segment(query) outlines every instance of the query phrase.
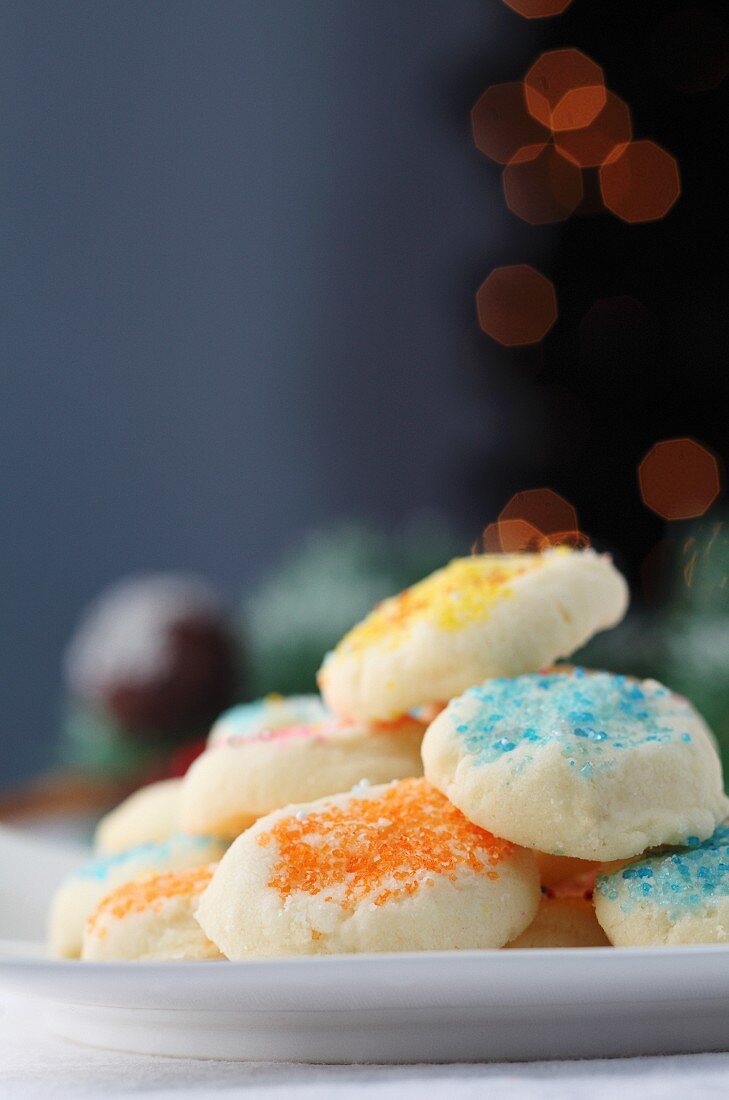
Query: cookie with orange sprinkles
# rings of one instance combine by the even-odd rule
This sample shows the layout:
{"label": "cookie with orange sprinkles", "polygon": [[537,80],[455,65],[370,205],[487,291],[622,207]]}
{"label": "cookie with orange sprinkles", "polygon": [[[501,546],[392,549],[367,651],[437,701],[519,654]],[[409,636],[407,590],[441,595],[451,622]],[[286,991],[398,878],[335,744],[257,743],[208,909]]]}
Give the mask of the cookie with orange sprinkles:
{"label": "cookie with orange sprinkles", "polygon": [[196,917],[206,934],[228,958],[394,951],[497,948],[519,935],[535,917],[540,903],[539,875],[533,854],[474,826],[437,790],[422,779],[408,779],[377,787],[359,786],[348,793],[281,810],[264,817],[235,841],[220,863],[200,901]]}
{"label": "cookie with orange sprinkles", "polygon": [[608,555],[559,547],[540,554],[485,554],[455,560],[407,590],[381,603],[328,654],[318,676],[324,702],[338,715],[367,720],[384,720],[433,702],[447,701],[488,677],[509,676],[535,671],[570,655],[598,631],[615,625],[624,615],[628,601],[627,585]]}
{"label": "cookie with orange sprinkles", "polygon": [[59,884],[52,898],[48,921],[48,938],[51,955],[76,959],[81,954],[85,921],[103,899],[115,889],[127,883],[155,874],[172,871],[182,871],[218,860],[226,849],[228,842],[220,837],[175,834],[162,843],[146,843],[112,855],[93,859],[72,872]]}
{"label": "cookie with orange sprinkles", "polygon": [[183,871],[152,875],[120,887],[104,898],[87,920],[84,932],[82,958],[86,960],[122,960],[126,961],[159,960],[206,960],[224,958],[208,939],[195,919],[195,913],[200,897],[210,881],[215,863]]}

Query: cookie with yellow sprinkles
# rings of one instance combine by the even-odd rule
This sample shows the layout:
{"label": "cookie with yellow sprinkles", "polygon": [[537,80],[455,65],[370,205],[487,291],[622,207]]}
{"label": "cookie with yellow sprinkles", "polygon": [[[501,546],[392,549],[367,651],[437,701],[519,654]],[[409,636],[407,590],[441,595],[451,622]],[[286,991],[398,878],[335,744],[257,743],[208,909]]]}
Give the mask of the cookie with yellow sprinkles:
{"label": "cookie with yellow sprinkles", "polygon": [[617,624],[624,615],[628,601],[627,585],[607,555],[561,547],[538,554],[484,554],[456,560],[398,595],[384,601],[346,635],[325,660],[318,677],[324,702],[339,716],[382,721],[435,701],[447,701],[487,677],[516,675],[537,670],[569,656],[597,632]]}
{"label": "cookie with yellow sprinkles", "polygon": [[196,917],[206,934],[228,958],[500,947],[520,934],[536,915],[540,900],[539,876],[534,855],[472,824],[424,779],[409,779],[377,787],[357,787],[350,792],[272,813],[239,837],[222,860],[200,902]]}
{"label": "cookie with yellow sprinkles", "polygon": [[195,919],[195,913],[201,895],[209,883],[215,866],[211,864],[184,871],[152,875],[120,887],[104,898],[87,920],[84,933],[82,958],[86,960],[123,960],[130,961],[219,959],[223,957],[205,935]]}

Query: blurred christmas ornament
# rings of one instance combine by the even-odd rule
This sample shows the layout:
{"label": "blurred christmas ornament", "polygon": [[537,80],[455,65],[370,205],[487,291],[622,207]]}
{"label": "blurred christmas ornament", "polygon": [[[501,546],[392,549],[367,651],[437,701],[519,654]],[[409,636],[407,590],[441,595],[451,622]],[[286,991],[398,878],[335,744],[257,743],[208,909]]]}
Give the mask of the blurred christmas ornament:
{"label": "blurred christmas ornament", "polygon": [[146,774],[164,767],[164,761],[181,745],[204,735],[217,715],[238,698],[240,648],[218,596],[202,580],[182,575],[162,574],[127,578],[98,596],[82,618],[65,654],[65,668],[70,704],[64,732],[63,761],[108,775]]}
{"label": "blurred christmas ornament", "polygon": [[274,691],[286,694],[316,691],[315,675],[326,652],[334,646],[341,636],[378,601],[400,590],[446,562],[450,556],[463,552],[463,544],[439,517],[429,516],[415,518],[390,534],[360,522],[345,522],[310,533],[286,555],[242,607],[252,675],[252,695],[262,695]]}

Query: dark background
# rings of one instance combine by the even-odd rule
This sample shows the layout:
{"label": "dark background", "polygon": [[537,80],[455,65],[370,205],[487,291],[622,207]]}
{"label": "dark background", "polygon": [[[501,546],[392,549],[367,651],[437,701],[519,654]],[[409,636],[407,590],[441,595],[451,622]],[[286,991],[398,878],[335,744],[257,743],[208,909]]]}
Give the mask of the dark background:
{"label": "dark background", "polygon": [[[47,763],[56,732],[61,650],[84,603],[118,576],[140,569],[190,568],[210,576],[233,600],[308,529],[346,515],[386,525],[435,507],[463,536],[463,551],[516,490],[548,484],[572,500],[595,544],[612,549],[639,589],[640,564],[665,528],[639,501],[635,466],[656,439],[689,434],[724,455],[727,398],[726,179],[722,161],[727,84],[706,92],[678,89],[663,26],[674,12],[721,13],[721,5],[575,2],[559,19],[527,22],[497,0],[165,0],[5,0],[0,5],[0,117],[3,135],[1,464],[2,566],[0,777],[7,782]],[[603,65],[609,85],[632,106],[635,133],[668,147],[680,162],[684,195],[666,220],[631,227],[606,214],[575,217],[559,228],[527,226],[504,207],[498,169],[474,150],[469,131],[469,108],[489,83],[520,78],[542,48],[577,45]],[[476,327],[473,293],[493,265],[532,261],[559,287],[560,319],[542,348],[519,352],[500,349]],[[633,321],[587,341],[580,324],[595,300],[626,294],[646,308]]]}

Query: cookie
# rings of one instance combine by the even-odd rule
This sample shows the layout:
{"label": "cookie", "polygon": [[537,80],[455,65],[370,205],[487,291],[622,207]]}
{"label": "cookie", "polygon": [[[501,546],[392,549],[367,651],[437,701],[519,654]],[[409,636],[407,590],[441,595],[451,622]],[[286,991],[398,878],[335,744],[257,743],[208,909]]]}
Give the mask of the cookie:
{"label": "cookie", "polygon": [[523,933],[507,945],[508,949],[521,948],[576,948],[609,946],[610,942],[597,920],[593,902],[583,897],[565,897],[545,896],[542,900],[536,917]]}
{"label": "cookie", "polygon": [[379,604],[365,620],[348,633],[326,658],[318,677],[324,702],[339,716],[368,720],[384,720],[432,702],[447,701],[489,676],[510,676],[537,670],[570,655],[596,632],[616,624],[624,614],[628,603],[627,585],[607,555],[561,547],[541,554],[481,555],[456,560],[404,592]]}
{"label": "cookie", "polygon": [[553,887],[563,882],[592,871],[600,866],[599,862],[579,859],[535,851],[534,853],[540,873],[541,882],[543,887]]}
{"label": "cookie", "polygon": [[136,791],[100,820],[95,831],[94,850],[101,855],[112,855],[142,844],[163,842],[179,830],[179,803],[181,779],[174,778],[152,783]]}
{"label": "cookie", "polygon": [[689,702],[653,680],[640,682],[626,677],[577,669],[488,681],[456,698],[427,729],[422,748],[425,774],[473,822],[521,845],[547,853],[601,861],[631,857],[660,844],[683,842],[687,836],[708,837],[726,815],[729,804],[723,791],[721,765],[703,720]]}
{"label": "cookie", "polygon": [[235,837],[259,818],[290,803],[307,801],[348,790],[362,779],[374,784],[422,774],[420,747],[425,726],[415,720],[406,718],[389,724],[371,725],[341,722],[334,719],[311,725],[266,730],[254,735],[245,735],[211,747],[193,762],[182,783],[180,819],[183,831]]}
{"label": "cookie", "polygon": [[215,866],[211,864],[189,870],[148,876],[121,886],[106,896],[86,920],[81,957],[86,960],[206,960],[224,958],[207,938],[194,917],[200,896],[209,883]]}
{"label": "cookie", "polygon": [[423,779],[411,779],[353,792],[272,813],[236,839],[218,867],[198,906],[197,918],[208,937],[231,959],[354,952],[380,952],[500,947],[523,931],[536,915],[540,899],[538,871],[532,854],[475,826]]}
{"label": "cookie", "polygon": [[[596,873],[601,868],[612,869],[616,863],[603,864],[593,863],[564,857],[561,861],[562,869],[571,864],[573,869],[582,868],[574,877],[560,880],[550,887],[542,886],[542,899],[538,913],[531,925],[506,947],[513,948],[566,948],[611,946],[596,918],[593,901]],[[535,853],[539,865],[539,853]]]}
{"label": "cookie", "polygon": [[314,694],[290,696],[271,694],[255,701],[240,704],[224,712],[217,720],[210,731],[208,742],[209,746],[256,735],[268,730],[307,725],[325,721],[332,717],[319,695]]}
{"label": "cookie", "polygon": [[56,956],[74,958],[81,954],[85,919],[113,889],[151,872],[186,869],[219,860],[228,845],[217,837],[174,835],[162,844],[147,844],[85,864],[62,882],[53,897],[49,920],[49,941],[51,953]]}
{"label": "cookie", "polygon": [[685,838],[688,846],[655,852],[608,875],[598,877],[595,889],[596,916],[611,942],[617,946],[656,946],[729,942],[729,823],[723,822],[710,838],[702,842],[698,836]]}

